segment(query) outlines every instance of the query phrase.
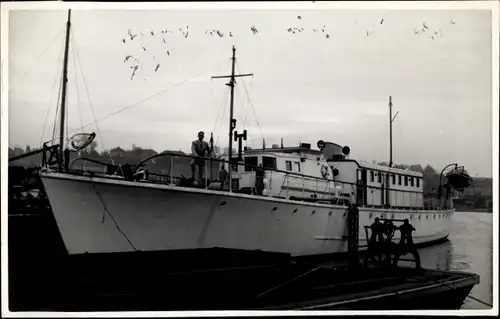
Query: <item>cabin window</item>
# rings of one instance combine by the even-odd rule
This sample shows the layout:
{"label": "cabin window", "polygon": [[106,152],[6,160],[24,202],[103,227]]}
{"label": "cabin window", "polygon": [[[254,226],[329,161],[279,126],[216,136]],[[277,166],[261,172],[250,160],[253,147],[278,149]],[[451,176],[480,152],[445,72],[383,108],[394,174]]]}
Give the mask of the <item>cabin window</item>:
{"label": "cabin window", "polygon": [[276,170],[276,158],[272,157],[264,156],[262,158],[262,164],[263,168],[272,169]]}
{"label": "cabin window", "polygon": [[300,162],[295,162],[295,167],[296,165],[297,172],[301,172]]}
{"label": "cabin window", "polygon": [[398,185],[402,185],[402,176],[400,175],[398,175]]}
{"label": "cabin window", "polygon": [[374,172],[372,171],[370,171],[370,181],[373,182],[374,182]]}
{"label": "cabin window", "polygon": [[289,161],[284,162],[286,163],[286,170],[288,171],[292,171],[292,163],[293,162]]}
{"label": "cabin window", "polygon": [[420,187],[420,178],[416,178],[416,186],[417,188]]}
{"label": "cabin window", "polygon": [[405,176],[404,179],[404,186],[408,186],[408,176]]}
{"label": "cabin window", "polygon": [[391,176],[392,182],[392,184],[396,184],[396,177],[393,173]]}
{"label": "cabin window", "polygon": [[412,177],[410,177],[410,186],[413,187],[414,187],[414,178]]}
{"label": "cabin window", "polygon": [[377,174],[378,178],[378,183],[381,183],[382,181],[382,173],[378,172]]}
{"label": "cabin window", "polygon": [[246,157],[244,158],[245,168],[245,172],[255,171],[255,169],[254,167],[258,166],[258,157],[254,156],[249,156],[251,157]]}

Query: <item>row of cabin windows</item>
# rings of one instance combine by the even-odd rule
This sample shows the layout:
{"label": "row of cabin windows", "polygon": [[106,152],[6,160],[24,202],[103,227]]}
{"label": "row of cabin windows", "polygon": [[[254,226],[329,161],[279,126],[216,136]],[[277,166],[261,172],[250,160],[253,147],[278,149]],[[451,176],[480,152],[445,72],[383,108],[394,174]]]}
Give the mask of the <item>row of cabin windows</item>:
{"label": "row of cabin windows", "polygon": [[285,161],[286,165],[286,171],[293,171],[293,167],[295,167],[295,171],[297,172],[301,172],[300,162],[295,162],[293,163],[294,165],[292,166],[292,161]]}
{"label": "row of cabin windows", "polygon": [[[391,174],[389,174],[391,180],[391,184],[396,185],[402,185],[404,181],[404,186],[419,187],[420,187],[420,178]],[[370,171],[370,180],[371,182],[375,182],[375,175],[377,175],[377,183],[381,183],[383,178],[385,177],[385,174],[378,172]],[[397,184],[396,181],[396,176],[397,178]]]}
{"label": "row of cabin windows", "polygon": [[[258,159],[260,157],[254,156],[248,156],[244,158],[245,167],[245,171],[247,172],[251,171],[255,171],[255,167],[259,166]],[[261,163],[263,168],[272,169],[277,169],[277,163],[276,158],[267,156],[262,156],[262,161]]]}

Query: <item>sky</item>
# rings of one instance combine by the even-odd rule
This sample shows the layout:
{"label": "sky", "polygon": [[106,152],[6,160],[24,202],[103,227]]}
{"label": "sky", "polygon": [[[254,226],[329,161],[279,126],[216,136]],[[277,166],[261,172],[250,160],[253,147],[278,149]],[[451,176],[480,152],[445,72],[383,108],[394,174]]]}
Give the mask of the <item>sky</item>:
{"label": "sky", "polygon": [[[248,146],[261,148],[263,137],[268,146],[284,141],[285,146],[294,146],[301,142],[315,144],[320,139],[351,147],[351,159],[389,161],[389,117],[388,98],[392,95],[393,113],[399,112],[393,123],[393,145],[394,162],[400,164],[429,164],[438,169],[457,161],[474,176],[491,177],[492,173],[492,14],[486,10],[167,10],[72,10],[71,41],[68,68],[68,95],[67,118],[69,135],[83,131],[98,133],[97,141],[100,148],[131,148],[133,144],[146,148],[189,151],[191,142],[202,129],[208,138],[213,131],[215,143],[225,148],[228,140],[229,106],[227,79],[211,79],[211,76],[231,74],[231,46],[236,46],[237,73],[253,73],[253,77],[238,78],[235,90],[234,111],[238,131],[248,129]],[[62,10],[16,10],[9,13],[9,146],[37,146],[52,138],[63,59],[64,34],[67,12]],[[207,31],[218,30],[224,35],[211,34]],[[132,78],[134,64],[139,66]]]}

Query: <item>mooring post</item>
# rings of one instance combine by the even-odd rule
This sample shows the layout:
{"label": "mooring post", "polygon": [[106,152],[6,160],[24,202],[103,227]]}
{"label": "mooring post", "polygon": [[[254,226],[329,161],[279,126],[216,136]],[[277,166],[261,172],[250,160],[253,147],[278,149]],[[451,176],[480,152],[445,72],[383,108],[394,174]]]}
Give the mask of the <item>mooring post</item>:
{"label": "mooring post", "polygon": [[351,203],[348,209],[348,247],[349,263],[351,267],[358,267],[359,265],[358,251],[359,245],[359,210],[356,204]]}

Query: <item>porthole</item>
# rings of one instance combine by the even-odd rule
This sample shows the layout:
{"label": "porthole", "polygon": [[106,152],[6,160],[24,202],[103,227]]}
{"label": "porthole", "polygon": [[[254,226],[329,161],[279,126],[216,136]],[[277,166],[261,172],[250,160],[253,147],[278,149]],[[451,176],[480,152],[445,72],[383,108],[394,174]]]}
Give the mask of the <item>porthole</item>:
{"label": "porthole", "polygon": [[293,211],[294,215],[298,210],[296,207]]}
{"label": "porthole", "polygon": [[370,212],[369,217],[371,220],[373,216],[373,212]]}
{"label": "porthole", "polygon": [[312,214],[315,214],[315,210],[314,211],[313,209]]}
{"label": "porthole", "polygon": [[273,212],[277,210],[278,209],[275,205],[275,208],[274,206],[272,210]]}
{"label": "porthole", "polygon": [[227,203],[227,202],[223,200],[223,201],[220,202],[220,207],[222,207],[226,205]]}
{"label": "porthole", "polygon": [[430,219],[429,218],[429,215],[427,213],[426,215],[426,220]]}

